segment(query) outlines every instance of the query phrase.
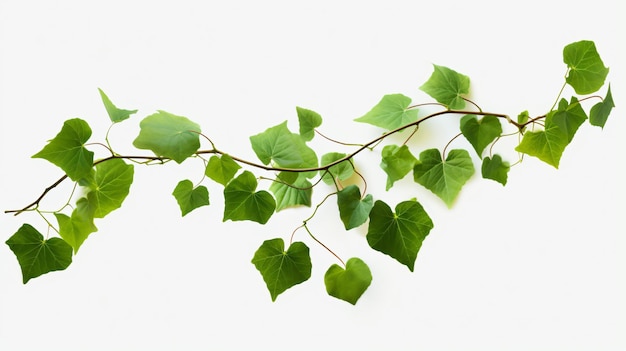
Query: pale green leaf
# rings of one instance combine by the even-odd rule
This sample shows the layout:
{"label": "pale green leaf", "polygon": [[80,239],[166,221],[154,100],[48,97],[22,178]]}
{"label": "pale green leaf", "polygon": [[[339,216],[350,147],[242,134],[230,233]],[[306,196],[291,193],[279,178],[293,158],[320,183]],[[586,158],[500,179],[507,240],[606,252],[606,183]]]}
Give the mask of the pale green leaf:
{"label": "pale green leaf", "polygon": [[458,149],[450,151],[444,162],[438,149],[430,149],[422,152],[419,159],[421,163],[417,164],[414,169],[414,180],[425,187],[430,190],[444,201],[450,208],[464,184],[469,180],[474,173],[474,168],[472,160],[467,151]]}
{"label": "pale green leaf", "polygon": [[569,70],[568,74],[566,78],[566,82],[573,87],[577,94],[581,95],[594,93],[602,87],[609,70],[604,64],[599,55],[593,41],[583,40],[565,46],[563,52],[563,61],[568,66]]}
{"label": "pale green leaf", "polygon": [[204,206],[209,205],[209,196],[208,189],[204,186],[193,187],[193,183],[189,180],[182,180],[176,186],[172,194],[176,199],[181,211],[182,216],[184,216],[195,209]]}
{"label": "pale green leaf", "polygon": [[[351,177],[354,173],[354,168],[350,162],[350,160],[346,160],[330,167],[329,167],[328,171],[323,174],[322,180],[327,184],[335,184],[333,179],[346,180]],[[321,165],[326,166],[336,161],[343,159],[346,155],[345,153],[331,152],[323,155],[321,159]]]}
{"label": "pale green leaf", "polygon": [[498,118],[494,116],[488,115],[478,119],[476,115],[465,115],[460,122],[460,128],[462,133],[474,148],[478,155],[478,156],[482,158],[482,153],[485,147],[491,143],[502,134],[502,127]]}
{"label": "pale green leaf", "polygon": [[[285,208],[302,205],[309,207],[311,206],[312,184],[307,180],[305,175],[301,173],[289,172],[281,172],[278,177],[277,181],[273,182],[269,189],[274,194],[277,203],[276,207],[276,211],[279,211]],[[290,180],[291,175],[296,175],[296,179],[289,182],[285,182],[284,178]]]}
{"label": "pale green leaf", "polygon": [[315,134],[314,130],[322,124],[322,119],[320,115],[314,111],[299,107],[296,107],[299,124],[299,133],[302,138],[306,141],[312,140]]}
{"label": "pale green leaf", "polygon": [[182,163],[188,157],[193,155],[200,148],[199,134],[201,131],[200,126],[185,117],[179,116],[163,111],[159,111],[143,119],[140,123],[140,133],[133,143],[134,146],[140,149],[151,150],[156,156],[168,158],[172,159],[178,163]]}
{"label": "pale green leaf", "polygon": [[206,175],[213,180],[225,186],[234,177],[237,172],[241,167],[238,163],[233,160],[229,155],[224,154],[220,157],[215,155],[210,158],[207,164],[205,171],[205,175]]}
{"label": "pale green leaf", "polygon": [[103,218],[112,211],[120,207],[128,194],[131,185],[133,181],[134,171],[133,165],[127,164],[122,159],[113,159],[97,164],[89,185],[90,190],[87,194],[87,198],[90,204],[94,209],[94,218]]}
{"label": "pale green leaf", "polygon": [[71,217],[61,213],[54,213],[59,225],[59,233],[63,240],[71,246],[76,254],[80,247],[90,234],[98,230],[94,223],[94,209],[86,198],[81,198],[76,202],[76,207],[72,212]]}
{"label": "pale green leaf", "polygon": [[397,180],[404,178],[414,167],[419,162],[411,153],[407,145],[403,145],[399,147],[396,145],[386,145],[382,151],[382,157],[380,165],[387,175],[386,190],[389,190]]}
{"label": "pale green leaf", "polygon": [[336,264],[332,265],[325,274],[324,281],[327,292],[329,295],[348,302],[355,305],[359,299],[369,286],[372,280],[372,275],[368,266],[359,258],[354,257],[349,259],[346,263],[345,269]]}
{"label": "pale green leaf", "polygon": [[465,105],[465,101],[462,96],[469,93],[470,81],[469,77],[444,66],[434,65],[434,70],[427,82],[422,85],[419,89],[425,92],[437,101],[451,109],[462,109]]}
{"label": "pale green leaf", "polygon": [[230,182],[224,189],[225,206],[224,211],[223,221],[229,220],[236,221],[248,220],[264,224],[267,222],[274,212],[276,205],[275,200],[269,192],[263,190],[256,193],[257,181],[254,175],[250,171],[245,171]]}
{"label": "pale green leaf", "polygon": [[363,116],[355,119],[355,121],[371,124],[388,130],[392,130],[402,126],[416,121],[418,117],[418,109],[409,109],[411,102],[410,98],[401,94],[390,94],[384,96],[379,103]]}
{"label": "pale green leaf", "polygon": [[127,119],[133,114],[134,114],[139,110],[128,110],[117,108],[111,101],[105,93],[99,88],[98,89],[103,103],[111,121],[117,123]]}
{"label": "pale green leaf", "polygon": [[337,193],[337,201],[340,217],[346,230],[355,228],[365,223],[368,217],[369,213],[373,206],[373,198],[371,194],[362,197],[359,187],[355,185],[349,185]]}

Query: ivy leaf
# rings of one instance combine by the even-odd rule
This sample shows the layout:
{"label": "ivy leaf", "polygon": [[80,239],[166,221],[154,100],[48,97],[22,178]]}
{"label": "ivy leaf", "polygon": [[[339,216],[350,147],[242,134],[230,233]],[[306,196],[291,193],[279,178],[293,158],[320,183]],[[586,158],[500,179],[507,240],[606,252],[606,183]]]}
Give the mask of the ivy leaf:
{"label": "ivy leaf", "polygon": [[600,102],[593,106],[590,111],[590,117],[589,115],[590,124],[595,126],[599,126],[603,128],[605,124],[612,109],[615,107],[611,92],[610,85],[609,86],[606,97]]}
{"label": "ivy leaf", "polygon": [[581,95],[594,93],[602,87],[609,70],[604,64],[598,53],[594,41],[583,40],[565,46],[563,50],[563,61],[568,66],[569,70],[568,74],[566,78],[566,82],[573,87],[577,94]]}
{"label": "ivy leaf", "polygon": [[284,250],[284,241],[279,238],[265,241],[255,253],[252,262],[261,274],[271,295],[272,301],[276,301],[276,297],[288,289],[309,279],[311,275],[312,264],[309,254],[309,249],[303,242],[295,242],[290,245],[287,251]]}
{"label": "ivy leaf", "polygon": [[462,109],[465,105],[465,101],[461,96],[469,93],[470,81],[469,77],[444,66],[434,65],[434,71],[428,80],[419,88],[440,103],[448,107],[448,109]]}
{"label": "ivy leaf", "polygon": [[[351,177],[354,173],[354,168],[348,159],[332,166],[328,169],[328,172],[324,172],[322,179],[326,184],[334,184],[334,179],[338,179],[343,181]],[[343,158],[347,156],[345,153],[331,152],[323,155],[320,163],[325,166]]]}
{"label": "ivy leaf", "polygon": [[378,200],[375,203],[370,213],[370,219],[367,237],[368,244],[374,249],[390,256],[408,267],[410,271],[414,271],[414,264],[423,241],[433,227],[432,221],[421,205],[415,200],[400,202],[395,209],[395,214],[385,202]]}
{"label": "ivy leaf", "polygon": [[193,183],[189,180],[182,180],[176,186],[172,194],[176,199],[181,211],[182,216],[184,216],[195,209],[204,206],[209,205],[209,194],[207,188],[204,186],[193,187]]}
{"label": "ivy leaf", "polygon": [[420,163],[414,167],[414,180],[425,187],[430,190],[444,201],[449,208],[459,193],[462,187],[471,177],[474,173],[474,167],[471,158],[466,150],[455,149],[450,152],[445,161],[442,161],[441,153],[436,149],[430,149],[423,151],[420,155]]}
{"label": "ivy leaf", "polygon": [[59,167],[67,174],[70,179],[77,181],[84,177],[88,176],[92,169],[94,153],[88,150],[84,147],[85,142],[90,138],[92,132],[87,122],[81,119],[76,118],[65,121],[61,130],[41,151],[32,156],[34,158],[42,158],[47,160]]}
{"label": "ivy leaf", "polygon": [[313,139],[314,135],[314,129],[318,127],[322,124],[322,119],[320,115],[314,111],[299,107],[296,107],[299,124],[299,131],[300,135],[305,141],[309,141]]}
{"label": "ivy leaf", "polygon": [[185,117],[179,116],[163,111],[159,111],[143,119],[140,123],[140,133],[133,143],[134,146],[140,149],[145,149],[153,151],[156,156],[170,158],[180,164],[187,158],[195,153],[200,148],[199,134],[201,131],[200,126]]}
{"label": "ivy leaf", "polygon": [[503,186],[506,185],[508,174],[509,169],[510,171],[510,166],[508,162],[503,161],[500,155],[496,154],[492,157],[494,158],[486,157],[484,158],[482,164],[482,177],[486,179],[491,179],[496,181],[502,184]]}
{"label": "ivy leaf", "polygon": [[367,195],[362,199],[359,187],[355,185],[350,185],[338,192],[337,197],[337,202],[341,219],[346,230],[355,228],[365,223],[373,206],[373,198],[371,194]]}
{"label": "ivy leaf", "polygon": [[476,115],[465,115],[460,122],[460,128],[462,133],[471,144],[477,152],[478,156],[482,158],[482,153],[485,147],[502,134],[502,129],[500,121],[497,117],[488,115],[478,120]]}
{"label": "ivy leaf", "polygon": [[71,246],[76,254],[80,247],[90,234],[98,230],[94,223],[94,207],[90,205],[89,201],[85,198],[81,198],[76,202],[76,207],[73,211],[70,217],[61,213],[54,213],[59,225],[59,233],[63,240]]}
{"label": "ivy leaf", "polygon": [[386,145],[382,151],[382,157],[380,165],[387,175],[386,191],[388,190],[393,186],[394,182],[403,178],[410,172],[419,161],[411,154],[407,145],[403,145],[399,147],[396,145]]}
{"label": "ivy leaf", "polygon": [[134,171],[133,165],[126,164],[122,159],[111,159],[96,165],[92,178],[89,179],[88,184],[90,190],[87,194],[87,198],[90,204],[94,209],[93,217],[98,218],[102,218],[114,210],[121,207],[124,200],[129,193],[130,187],[133,181]]}
{"label": "ivy leaf", "polygon": [[[584,123],[587,118],[587,116],[581,105],[576,97],[572,97],[570,102],[568,105],[567,100],[563,99],[560,100],[558,109],[552,118],[551,122],[559,126],[566,133],[567,137],[568,143],[572,140],[579,127]],[[549,124],[547,120],[545,124]]]}
{"label": "ivy leaf", "polygon": [[230,156],[225,154],[220,157],[213,155],[209,160],[207,166],[205,170],[205,175],[217,182],[225,186],[235,175],[241,167],[238,163],[233,160]]}
{"label": "ivy leaf", "polygon": [[257,185],[257,181],[254,175],[250,171],[245,171],[230,182],[224,189],[224,193],[225,205],[223,221],[230,220],[235,221],[250,220],[261,224],[265,224],[273,214],[276,207],[276,202],[270,193],[266,191],[255,192]]}
{"label": "ivy leaf", "polygon": [[72,262],[72,247],[62,239],[58,238],[52,238],[45,240],[39,231],[28,224],[23,224],[14,235],[9,238],[6,243],[15,254],[21,267],[24,285],[31,279],[52,271],[63,270],[67,268]]}
{"label": "ivy leaf", "polygon": [[[307,180],[305,175],[301,173],[297,174],[291,172],[289,173],[281,172],[278,177],[278,181],[272,183],[269,189],[275,196],[277,203],[276,211],[279,211],[285,208],[294,206],[303,205],[309,207],[311,206],[312,188],[312,184]],[[296,179],[290,182],[285,183],[282,177],[288,177],[293,174],[296,174]]]}
{"label": "ivy leaf", "polygon": [[127,119],[133,114],[137,113],[138,110],[130,110],[120,109],[115,106],[104,92],[99,88],[98,89],[100,95],[106,110],[108,114],[110,119],[113,123],[117,123]]}
{"label": "ivy leaf", "polygon": [[384,96],[379,103],[363,116],[355,119],[358,122],[368,123],[388,130],[392,130],[402,126],[416,121],[418,117],[418,109],[408,109],[411,103],[411,99],[405,95],[399,94],[390,94]]}
{"label": "ivy leaf", "polygon": [[345,269],[336,264],[332,265],[327,271],[324,277],[325,286],[328,294],[339,299],[346,301],[354,305],[371,284],[372,278],[371,272],[368,266],[359,258],[354,257],[347,260]]}

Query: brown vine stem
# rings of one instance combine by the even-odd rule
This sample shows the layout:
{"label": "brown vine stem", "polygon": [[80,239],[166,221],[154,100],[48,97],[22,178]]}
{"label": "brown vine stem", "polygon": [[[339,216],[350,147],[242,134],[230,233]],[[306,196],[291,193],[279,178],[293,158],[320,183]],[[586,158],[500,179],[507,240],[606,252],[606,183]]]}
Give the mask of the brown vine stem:
{"label": "brown vine stem", "polygon": [[[234,160],[252,167],[268,171],[289,172],[307,172],[328,171],[331,167],[343,162],[348,161],[363,151],[372,147],[372,145],[376,145],[386,138],[403,130],[412,127],[417,127],[422,123],[432,118],[443,115],[478,115],[482,116],[489,115],[505,119],[510,123],[521,129],[528,124],[546,116],[541,116],[531,120],[523,124],[518,123],[505,114],[479,111],[459,110],[449,110],[444,110],[432,113],[417,120],[392,130],[362,145],[357,149],[351,153],[324,166],[308,168],[287,168],[264,165],[233,156],[222,151],[214,147],[210,150],[202,150],[195,152],[195,155],[210,154],[228,155]],[[5,210],[4,213],[12,213],[15,215],[37,208],[42,199],[53,189],[65,180],[68,176],[64,175],[51,185],[45,189],[42,193],[36,200],[20,209],[12,210]],[[166,162],[171,160],[167,157],[153,156],[126,156],[117,154],[95,161],[94,165],[114,159],[145,160],[148,162],[155,161]]]}

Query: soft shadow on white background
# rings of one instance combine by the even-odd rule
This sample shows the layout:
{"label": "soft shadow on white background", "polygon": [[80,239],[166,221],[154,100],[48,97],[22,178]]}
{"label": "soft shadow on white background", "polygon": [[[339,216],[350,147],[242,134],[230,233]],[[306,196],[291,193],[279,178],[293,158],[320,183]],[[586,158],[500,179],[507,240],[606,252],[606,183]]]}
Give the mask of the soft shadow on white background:
{"label": "soft shadow on white background", "polygon": [[[361,256],[373,270],[374,282],[355,307],[326,295],[322,275],[336,260],[301,231],[295,237],[309,244],[314,265],[312,279],[283,293],[274,304],[250,258],[264,239],[287,238],[312,209],[289,210],[275,214],[267,226],[244,222],[222,222],[222,188],[208,181],[212,204],[182,218],[171,193],[178,180],[202,178],[200,161],[162,167],[136,167],[135,182],[123,207],[96,224],[100,230],[89,237],[67,271],[50,273],[23,285],[17,260],[6,245],[0,247],[0,350],[294,350],[622,350],[626,348],[625,264],[624,185],[624,91],[623,8],[614,1],[495,2],[325,1],[303,4],[290,1],[166,2],[0,1],[1,210],[16,209],[30,202],[61,175],[59,169],[43,160],[29,158],[59,131],[64,119],[82,117],[93,127],[92,141],[102,141],[109,123],[96,88],[101,87],[119,107],[141,111],[111,131],[111,141],[121,154],[143,153],[131,147],[140,119],[158,109],[189,117],[223,150],[254,161],[248,137],[287,119],[293,131],[297,128],[295,105],[312,109],[324,116],[323,133],[348,142],[364,142],[380,134],[380,129],[351,121],[368,111],[386,93],[404,93],[419,102],[431,100],[417,89],[431,74],[433,63],[448,66],[472,78],[472,97],[485,110],[515,115],[525,109],[535,116],[548,112],[563,82],[562,47],[582,39],[594,40],[607,66],[616,106],[604,130],[585,124],[566,151],[558,170],[529,157],[511,171],[507,187],[474,176],[451,210],[407,177],[387,193],[376,152],[363,154],[356,161],[368,178],[368,191],[391,204],[416,196],[432,217],[436,226],[424,243],[413,273],[387,256],[368,248],[362,227],[345,233],[332,200],[322,207],[310,226],[317,236],[343,257]],[[440,149],[457,132],[458,118],[443,118],[424,125],[419,143]],[[45,223],[34,214],[0,216],[3,243],[26,221],[45,231]],[[51,210],[62,204],[69,188],[65,183],[44,203]],[[317,138],[313,145],[322,152],[347,150]],[[321,185],[313,200],[320,202],[326,188]],[[470,147],[459,138],[454,147]]]}

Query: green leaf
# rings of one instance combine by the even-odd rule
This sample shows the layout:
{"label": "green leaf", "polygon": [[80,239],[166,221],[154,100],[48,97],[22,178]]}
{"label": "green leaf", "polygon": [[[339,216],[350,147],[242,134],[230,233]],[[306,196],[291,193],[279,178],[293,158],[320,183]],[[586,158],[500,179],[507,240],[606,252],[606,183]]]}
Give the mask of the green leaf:
{"label": "green leaf", "polygon": [[207,188],[204,186],[193,187],[193,183],[189,180],[182,180],[176,186],[172,194],[176,199],[181,211],[182,216],[184,216],[195,209],[204,206],[209,205],[209,194]]}
{"label": "green leaf", "polygon": [[295,175],[297,176],[295,181],[285,183],[284,178],[296,173],[291,172],[287,173],[281,172],[278,177],[277,181],[272,183],[269,189],[275,196],[277,203],[276,211],[279,211],[285,208],[301,205],[309,207],[311,206],[312,189],[312,184],[307,180],[305,175],[301,173]]}
{"label": "green leaf", "polygon": [[[332,166],[328,169],[328,172],[324,172],[322,179],[326,184],[334,184],[334,179],[338,179],[342,181],[346,180],[351,177],[354,173],[354,168],[348,159]],[[345,153],[331,152],[323,155],[320,163],[325,166],[343,158],[347,156]]]}
{"label": "green leaf", "polygon": [[72,247],[75,253],[77,253],[80,247],[90,234],[98,230],[94,223],[94,212],[95,208],[90,205],[89,201],[85,198],[81,198],[76,202],[76,207],[73,211],[70,217],[61,213],[54,213],[59,225],[59,233],[63,240]]}
{"label": "green leaf", "polygon": [[470,81],[469,77],[459,73],[447,67],[436,65],[434,65],[434,71],[428,80],[419,89],[425,92],[437,101],[451,109],[462,109],[465,105],[465,101],[461,96],[469,93]]}
{"label": "green leaf", "polygon": [[496,181],[502,184],[503,186],[506,185],[508,174],[509,169],[510,171],[510,166],[508,162],[503,161],[500,155],[496,154],[492,157],[494,158],[486,157],[484,158],[482,164],[482,177],[486,179],[491,179]]}
{"label": "green leaf", "polygon": [[487,146],[502,134],[502,127],[498,117],[487,115],[479,120],[476,115],[465,115],[460,122],[460,128],[462,133],[474,148],[477,152],[478,156],[482,158],[482,153],[485,147]]}
{"label": "green leaf", "polygon": [[606,97],[604,98],[602,102],[598,103],[591,108],[590,113],[589,119],[591,125],[598,126],[603,128],[605,124],[612,109],[615,107],[611,92],[610,85],[609,86]]}
{"label": "green leaf", "polygon": [[300,107],[296,107],[299,124],[299,131],[300,135],[305,141],[309,141],[313,139],[315,133],[314,130],[322,124],[322,120],[321,116],[317,113],[311,110],[305,109]]}
{"label": "green leaf", "polygon": [[405,95],[399,94],[390,94],[384,96],[379,103],[363,116],[355,119],[358,122],[368,123],[388,130],[392,130],[410,123],[417,121],[418,117],[418,109],[407,109],[411,104],[411,99]]}
{"label": "green leaf", "polygon": [[265,241],[255,253],[252,262],[261,274],[271,295],[272,301],[276,301],[276,297],[288,289],[309,279],[311,275],[312,264],[309,254],[309,249],[303,242],[295,242],[290,245],[287,251],[284,250],[284,241],[279,238]]}
{"label": "green leaf", "polygon": [[185,117],[179,116],[163,111],[159,111],[143,119],[140,123],[140,133],[133,143],[134,146],[140,149],[145,149],[153,151],[156,156],[168,158],[172,159],[178,163],[182,163],[187,158],[195,153],[200,148],[199,134],[201,131],[200,126]]}
{"label": "green leaf", "polygon": [[225,186],[234,177],[237,172],[241,167],[238,163],[233,160],[230,156],[225,154],[220,157],[213,155],[209,160],[207,166],[205,170],[205,175],[217,182]]}
{"label": "green leaf", "polygon": [[84,177],[88,176],[92,169],[94,153],[87,150],[84,146],[85,142],[90,138],[92,132],[87,122],[81,119],[76,118],[65,121],[61,130],[41,151],[32,156],[34,158],[42,158],[47,160],[61,168],[72,180],[77,181]]}
{"label": "green leaf", "polygon": [[235,221],[250,220],[261,224],[265,224],[273,214],[276,207],[276,202],[270,193],[266,191],[255,192],[257,185],[257,181],[254,175],[250,171],[245,171],[230,182],[224,189],[224,193],[225,205],[223,221],[230,220]]}
{"label": "green leaf", "polygon": [[45,240],[41,234],[34,228],[28,224],[23,224],[14,235],[9,238],[6,243],[15,254],[21,267],[24,285],[31,279],[52,271],[63,270],[67,268],[72,262],[72,247],[60,238],[52,238]]}
{"label": "green leaf", "polygon": [[332,265],[327,271],[324,277],[325,286],[328,294],[339,299],[343,300],[355,305],[364,292],[365,292],[371,283],[372,277],[369,267],[359,258],[354,257],[347,260],[345,269],[336,264]]}
{"label": "green leaf", "polygon": [[130,110],[120,109],[115,106],[104,92],[99,88],[98,89],[100,95],[106,110],[108,114],[110,119],[113,123],[117,123],[127,119],[133,114],[137,113],[138,110]]}
{"label": "green leaf", "polygon": [[407,145],[403,145],[399,147],[395,145],[386,145],[382,151],[382,157],[380,167],[386,172],[387,176],[386,190],[389,190],[397,180],[404,178],[414,167],[419,162],[411,153]]}
{"label": "green leaf", "polygon": [[[287,121],[269,128],[263,132],[250,137],[252,147],[257,156],[265,165],[269,164],[273,160],[275,164],[281,167],[298,169],[301,168],[312,168],[317,167],[317,157],[314,151],[308,147],[302,137],[297,134],[291,133],[287,127]],[[311,172],[308,177],[314,176],[317,172]]]}
{"label": "green leaf", "polygon": [[96,165],[93,177],[89,181],[89,185],[90,190],[87,194],[87,198],[90,204],[94,209],[94,218],[102,218],[114,210],[120,207],[128,194],[131,185],[133,181],[134,171],[133,165],[127,164],[122,159],[111,159]]}
{"label": "green leaf", "polygon": [[[560,100],[558,109],[552,118],[551,122],[559,126],[566,133],[567,137],[568,143],[572,140],[579,127],[584,123],[587,118],[587,116],[581,105],[576,97],[572,97],[569,105],[565,99]],[[548,125],[548,121],[546,119],[546,125]]]}
{"label": "green leaf", "polygon": [[369,194],[362,198],[359,187],[355,185],[350,185],[338,192],[337,197],[337,202],[341,219],[346,230],[355,228],[365,223],[373,206],[373,198],[371,194]]}
{"label": "green leaf", "polygon": [[395,214],[385,202],[378,200],[375,203],[370,213],[370,219],[367,237],[368,244],[374,249],[390,256],[408,267],[410,271],[414,271],[414,264],[423,241],[433,227],[432,221],[421,205],[415,200],[400,202],[395,209]]}
{"label": "green leaf", "polygon": [[563,61],[568,66],[569,70],[568,74],[566,78],[566,82],[573,87],[577,94],[581,95],[594,93],[602,87],[609,70],[602,61],[596,49],[595,42],[584,40],[565,46],[563,52]]}
{"label": "green leaf", "polygon": [[442,161],[441,153],[436,149],[424,150],[420,155],[420,163],[414,167],[414,180],[425,187],[430,190],[444,201],[449,208],[459,193],[462,187],[471,177],[474,173],[474,167],[471,158],[466,150],[455,149],[450,152],[445,161]]}

